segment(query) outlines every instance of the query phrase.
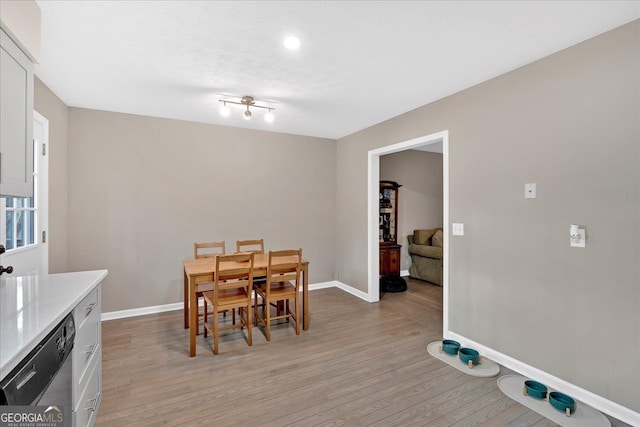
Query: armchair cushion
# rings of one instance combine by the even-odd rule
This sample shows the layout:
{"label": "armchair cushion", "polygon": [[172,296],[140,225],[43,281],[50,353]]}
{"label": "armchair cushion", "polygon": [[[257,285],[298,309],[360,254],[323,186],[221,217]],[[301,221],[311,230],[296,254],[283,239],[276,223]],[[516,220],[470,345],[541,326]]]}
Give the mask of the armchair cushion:
{"label": "armchair cushion", "polygon": [[442,249],[441,247],[422,245],[415,244],[411,244],[408,249],[409,255],[417,255],[423,257],[437,259],[442,259]]}
{"label": "armchair cushion", "polygon": [[414,230],[413,243],[421,245],[431,245],[431,239],[432,237],[438,229],[430,229]]}
{"label": "armchair cushion", "polygon": [[437,230],[432,237],[432,246],[442,248],[443,246],[443,231],[441,230]]}

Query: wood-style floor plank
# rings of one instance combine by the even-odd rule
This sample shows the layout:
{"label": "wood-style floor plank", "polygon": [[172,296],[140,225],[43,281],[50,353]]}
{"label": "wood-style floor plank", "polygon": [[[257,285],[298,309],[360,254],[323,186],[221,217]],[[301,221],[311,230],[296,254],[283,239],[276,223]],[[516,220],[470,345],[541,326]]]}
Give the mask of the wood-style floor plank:
{"label": "wood-style floor plank", "polygon": [[[212,337],[197,336],[197,357],[190,358],[188,352],[188,331],[184,329],[180,311],[103,322],[103,398],[97,417],[97,426],[317,426],[510,426],[555,425],[500,393],[495,378],[473,378],[430,356],[426,349],[427,343],[442,339],[442,287],[410,279],[408,292],[383,294],[379,304],[370,304],[336,288],[310,292],[311,328],[296,337],[293,322],[273,325],[271,342],[267,342],[262,328],[254,328],[252,348],[247,345],[246,330],[227,331],[220,339],[220,355],[212,355]],[[511,372],[502,368],[502,374]]]}

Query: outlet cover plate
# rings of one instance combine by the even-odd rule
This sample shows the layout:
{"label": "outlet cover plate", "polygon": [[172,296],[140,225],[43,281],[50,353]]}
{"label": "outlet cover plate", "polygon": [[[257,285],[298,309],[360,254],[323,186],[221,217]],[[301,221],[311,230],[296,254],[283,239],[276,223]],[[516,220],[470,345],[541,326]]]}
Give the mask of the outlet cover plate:
{"label": "outlet cover plate", "polygon": [[585,228],[579,228],[578,231],[579,236],[580,234],[580,239],[576,242],[575,240],[570,237],[570,247],[574,247],[585,248],[586,246],[586,232]]}

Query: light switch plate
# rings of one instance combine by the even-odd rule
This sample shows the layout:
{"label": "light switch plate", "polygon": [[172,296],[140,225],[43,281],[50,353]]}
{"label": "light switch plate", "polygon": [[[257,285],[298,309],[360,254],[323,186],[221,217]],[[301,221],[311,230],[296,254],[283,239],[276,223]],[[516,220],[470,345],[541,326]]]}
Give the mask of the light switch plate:
{"label": "light switch plate", "polygon": [[529,183],[525,184],[525,199],[535,199],[536,197],[536,183]]}
{"label": "light switch plate", "polygon": [[452,223],[452,234],[455,235],[461,236],[464,235],[464,224],[462,223]]}

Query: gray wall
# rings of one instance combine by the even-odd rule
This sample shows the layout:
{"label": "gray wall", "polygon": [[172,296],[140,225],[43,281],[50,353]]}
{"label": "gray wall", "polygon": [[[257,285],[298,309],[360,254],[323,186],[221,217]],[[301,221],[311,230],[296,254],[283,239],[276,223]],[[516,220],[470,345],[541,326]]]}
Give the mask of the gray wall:
{"label": "gray wall", "polygon": [[404,151],[380,156],[380,180],[393,180],[403,185],[399,190],[398,223],[398,244],[402,245],[401,252],[401,270],[408,270],[411,260],[408,251],[407,235],[412,234],[414,229],[421,229],[442,227],[443,223],[443,158],[442,154],[417,150],[406,150]]}
{"label": "gray wall", "polygon": [[303,258],[310,260],[310,284],[334,279],[336,190],[336,141],[330,140],[155,118],[74,108],[69,108],[69,270],[109,269],[109,274],[103,285],[103,312],[182,302],[182,260],[193,257],[193,242],[198,241],[226,240],[228,251],[234,252],[236,239],[264,238],[266,249],[303,248]]}
{"label": "gray wall", "polygon": [[[507,74],[342,139],[338,141],[338,261],[338,279],[361,290],[367,290],[367,150],[446,130],[450,131],[450,220],[465,223],[465,236],[450,238],[450,326],[451,330],[636,411],[640,411],[638,395],[640,388],[640,165],[640,21],[636,21]],[[568,233],[570,223],[587,226],[588,245],[585,249],[569,248]],[[524,183],[538,183],[538,199],[524,200]]]}
{"label": "gray wall", "polygon": [[35,78],[34,91],[34,102],[35,110],[49,120],[49,145],[48,149],[49,161],[49,227],[48,231],[49,253],[49,273],[55,273],[68,272],[68,246],[67,242],[68,216],[68,199],[67,195],[68,181],[68,107],[37,78]]}

